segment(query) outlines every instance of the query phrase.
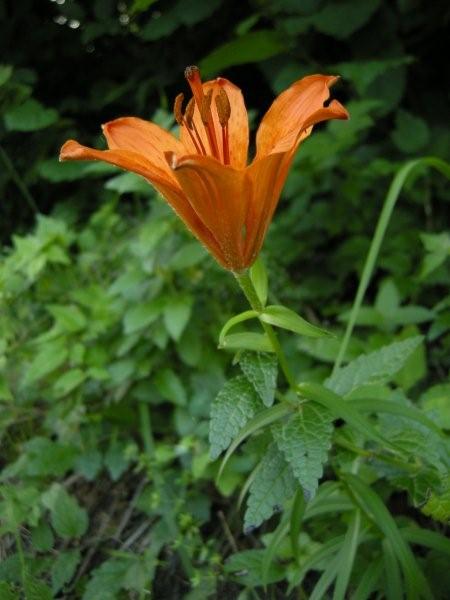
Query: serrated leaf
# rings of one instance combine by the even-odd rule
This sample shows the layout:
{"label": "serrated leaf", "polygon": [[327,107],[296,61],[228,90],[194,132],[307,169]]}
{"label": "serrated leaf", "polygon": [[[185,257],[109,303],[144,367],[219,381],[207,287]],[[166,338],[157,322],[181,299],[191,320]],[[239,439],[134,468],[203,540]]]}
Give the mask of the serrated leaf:
{"label": "serrated leaf", "polygon": [[263,402],[265,406],[269,407],[273,404],[276,387],[278,365],[276,356],[272,354],[249,352],[243,352],[240,357],[239,362],[241,368],[244,374],[253,386]]}
{"label": "serrated leaf", "polygon": [[27,577],[25,581],[24,588],[25,596],[26,600],[52,600],[53,595],[51,590],[47,584],[39,580],[35,579],[31,577]]}
{"label": "serrated leaf", "polygon": [[330,333],[316,326],[311,324],[296,313],[286,307],[279,305],[272,305],[266,307],[263,312],[258,316],[260,320],[280,328],[288,330],[298,334],[310,337],[319,337],[330,336]]}
{"label": "serrated leaf", "polygon": [[345,396],[363,385],[370,384],[380,384],[389,381],[403,366],[406,362],[408,358],[416,349],[423,340],[423,336],[415,336],[399,342],[395,342],[369,354],[363,355],[351,362],[346,366],[340,369],[325,381],[325,386],[340,395]]}
{"label": "serrated leaf", "polygon": [[423,513],[437,521],[440,521],[446,524],[450,523],[450,478],[447,478],[445,489],[440,494],[432,493],[425,505],[421,509]]}
{"label": "serrated leaf", "polygon": [[324,407],[310,402],[304,404],[301,411],[294,415],[285,424],[278,424],[273,427],[274,437],[278,447],[283,453],[285,458],[291,466],[293,472],[303,489],[305,498],[309,500],[314,497],[318,487],[318,482],[323,473],[323,465],[326,461],[331,444],[331,438],[333,430],[331,413]]}
{"label": "serrated leaf", "polygon": [[262,459],[251,485],[249,489],[249,494],[247,502],[247,507],[244,518],[244,531],[248,532],[259,526],[276,512],[281,510],[286,500],[292,497],[297,487],[297,483],[290,465],[286,461],[283,455],[278,449],[275,444],[272,444]]}
{"label": "serrated leaf", "polygon": [[209,437],[211,458],[214,459],[218,457],[222,451],[227,449],[230,444],[249,419],[251,419],[262,407],[261,403],[253,387],[247,379],[243,376],[239,376],[227,382],[224,387],[216,397],[212,404],[211,411]]}
{"label": "serrated leaf", "polygon": [[51,570],[51,577],[53,594],[56,594],[64,585],[70,581],[75,573],[76,568],[80,560],[80,552],[78,549],[74,549],[59,553],[52,565]]}
{"label": "serrated leaf", "polygon": [[42,496],[42,502],[50,511],[51,523],[56,533],[64,539],[79,538],[86,532],[88,525],[88,518],[86,510],[79,505],[76,499],[67,492],[64,487],[59,484],[53,484],[49,490]]}

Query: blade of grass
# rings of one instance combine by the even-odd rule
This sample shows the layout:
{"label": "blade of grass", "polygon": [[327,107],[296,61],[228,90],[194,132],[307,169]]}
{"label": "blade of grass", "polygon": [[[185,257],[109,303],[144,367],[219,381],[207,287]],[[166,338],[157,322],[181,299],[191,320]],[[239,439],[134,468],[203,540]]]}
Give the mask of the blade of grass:
{"label": "blade of grass", "polygon": [[292,506],[290,518],[290,538],[293,555],[298,564],[300,556],[299,540],[299,536],[302,522],[306,506],[306,502],[304,496],[303,491],[300,487],[296,493]]}
{"label": "blade of grass", "polygon": [[446,176],[450,178],[450,165],[444,161],[434,157],[426,157],[417,160],[413,160],[407,163],[398,171],[393,180],[386,196],[363,269],[361,277],[344,336],[342,340],[336,360],[333,369],[333,374],[337,372],[341,365],[347,349],[362,303],[366,291],[373,273],[383,239],[390,221],[391,216],[402,189],[408,177],[415,168],[421,166],[427,166],[435,168]]}
{"label": "blade of grass", "polygon": [[404,597],[402,579],[397,557],[389,540],[385,538],[382,543],[383,551],[383,559],[385,579],[385,591],[387,600],[402,600]]}
{"label": "blade of grass", "polygon": [[355,475],[346,473],[341,475],[342,480],[347,483],[348,489],[350,493],[355,499],[357,503],[370,519],[389,541],[402,568],[404,574],[408,598],[415,599],[422,595],[429,600],[434,599],[427,581],[409,546],[405,541],[402,536],[393,517],[378,495],[358,477]]}
{"label": "blade of grass", "polygon": [[360,580],[357,588],[350,600],[367,600],[375,590],[380,579],[383,569],[383,562],[380,558],[379,560],[372,562],[364,572]]}
{"label": "blade of grass", "polygon": [[352,518],[339,554],[337,567],[338,573],[333,596],[333,600],[345,600],[348,585],[353,567],[355,557],[359,539],[361,523],[361,510],[356,510]]}

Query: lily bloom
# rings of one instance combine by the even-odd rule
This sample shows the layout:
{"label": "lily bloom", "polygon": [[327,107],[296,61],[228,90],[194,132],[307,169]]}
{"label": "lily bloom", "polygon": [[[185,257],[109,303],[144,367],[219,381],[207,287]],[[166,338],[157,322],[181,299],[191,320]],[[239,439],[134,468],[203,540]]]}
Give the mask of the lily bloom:
{"label": "lily bloom", "polygon": [[180,127],[179,139],[155,124],[135,117],[122,117],[102,126],[109,150],[99,150],[83,146],[73,140],[66,141],[60,152],[60,160],[101,160],[142,176],[158,190],[190,230],[224,268],[236,272],[241,272],[251,266],[259,254],[297,148],[310,134],[315,123],[331,119],[347,119],[349,114],[336,99],[324,106],[329,97],[329,89],[339,78],[327,75],[310,75],[296,82],[276,98],[261,121],[256,136],[256,153],[252,162],[247,164],[249,133],[247,113],[241,90],[223,77],[202,84],[198,67],[187,67],[185,74],[193,95],[183,112],[183,94],[176,97],[174,108],[175,117]]}

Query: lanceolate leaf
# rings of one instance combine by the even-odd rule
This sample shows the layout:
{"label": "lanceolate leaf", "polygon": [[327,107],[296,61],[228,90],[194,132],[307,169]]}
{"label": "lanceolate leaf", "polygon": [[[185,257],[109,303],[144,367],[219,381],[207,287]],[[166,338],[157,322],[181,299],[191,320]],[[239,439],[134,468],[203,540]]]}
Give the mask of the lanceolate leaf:
{"label": "lanceolate leaf", "polygon": [[277,359],[273,354],[261,353],[243,352],[239,360],[240,367],[247,378],[254,387],[266,407],[270,407],[273,403],[276,386],[277,372]]}
{"label": "lanceolate leaf", "polygon": [[227,448],[238,433],[249,420],[263,407],[253,387],[244,376],[239,376],[226,383],[213,402],[211,410],[210,430],[209,437],[211,458],[215,459],[219,456],[221,452]]}
{"label": "lanceolate leaf", "polygon": [[259,319],[264,322],[268,323],[277,327],[291,331],[300,335],[317,338],[317,337],[330,336],[330,333],[310,323],[288,308],[280,305],[272,305],[266,307],[263,312],[259,315]]}
{"label": "lanceolate leaf", "polygon": [[302,486],[305,498],[310,499],[315,495],[318,487],[318,482],[323,473],[323,465],[327,459],[328,451],[331,445],[331,438],[333,430],[331,414],[326,408],[318,404],[308,402],[303,405],[302,410],[293,416],[284,424],[278,424],[273,427],[274,436],[278,446],[291,466],[294,474]]}
{"label": "lanceolate leaf", "polygon": [[402,367],[410,356],[423,340],[422,336],[415,336],[405,340],[391,344],[369,354],[361,356],[336,372],[336,373],[326,380],[325,385],[339,395],[345,396],[363,385],[370,384],[379,384],[389,381]]}
{"label": "lanceolate leaf", "polygon": [[277,448],[275,444],[272,444],[267,451],[262,460],[255,478],[250,487],[246,513],[244,519],[244,530],[249,531],[254,528],[259,526],[262,522],[271,517],[273,513],[280,510],[286,500],[294,495],[296,487],[296,481],[290,466],[285,460],[282,454]]}

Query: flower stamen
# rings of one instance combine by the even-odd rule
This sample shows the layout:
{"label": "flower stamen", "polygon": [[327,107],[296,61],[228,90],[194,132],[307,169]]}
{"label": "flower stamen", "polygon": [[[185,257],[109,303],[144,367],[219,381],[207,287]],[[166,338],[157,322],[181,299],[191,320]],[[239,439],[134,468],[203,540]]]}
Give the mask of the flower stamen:
{"label": "flower stamen", "polygon": [[217,142],[211,111],[212,90],[211,89],[205,97],[199,69],[195,66],[190,66],[185,69],[185,76],[190,86],[202,119],[208,139],[212,155],[217,159],[220,159]]}
{"label": "flower stamen", "polygon": [[221,87],[219,94],[215,97],[215,101],[220,124],[222,129],[222,138],[223,154],[224,164],[230,164],[229,141],[228,123],[231,115],[231,107],[230,102],[225,90]]}

